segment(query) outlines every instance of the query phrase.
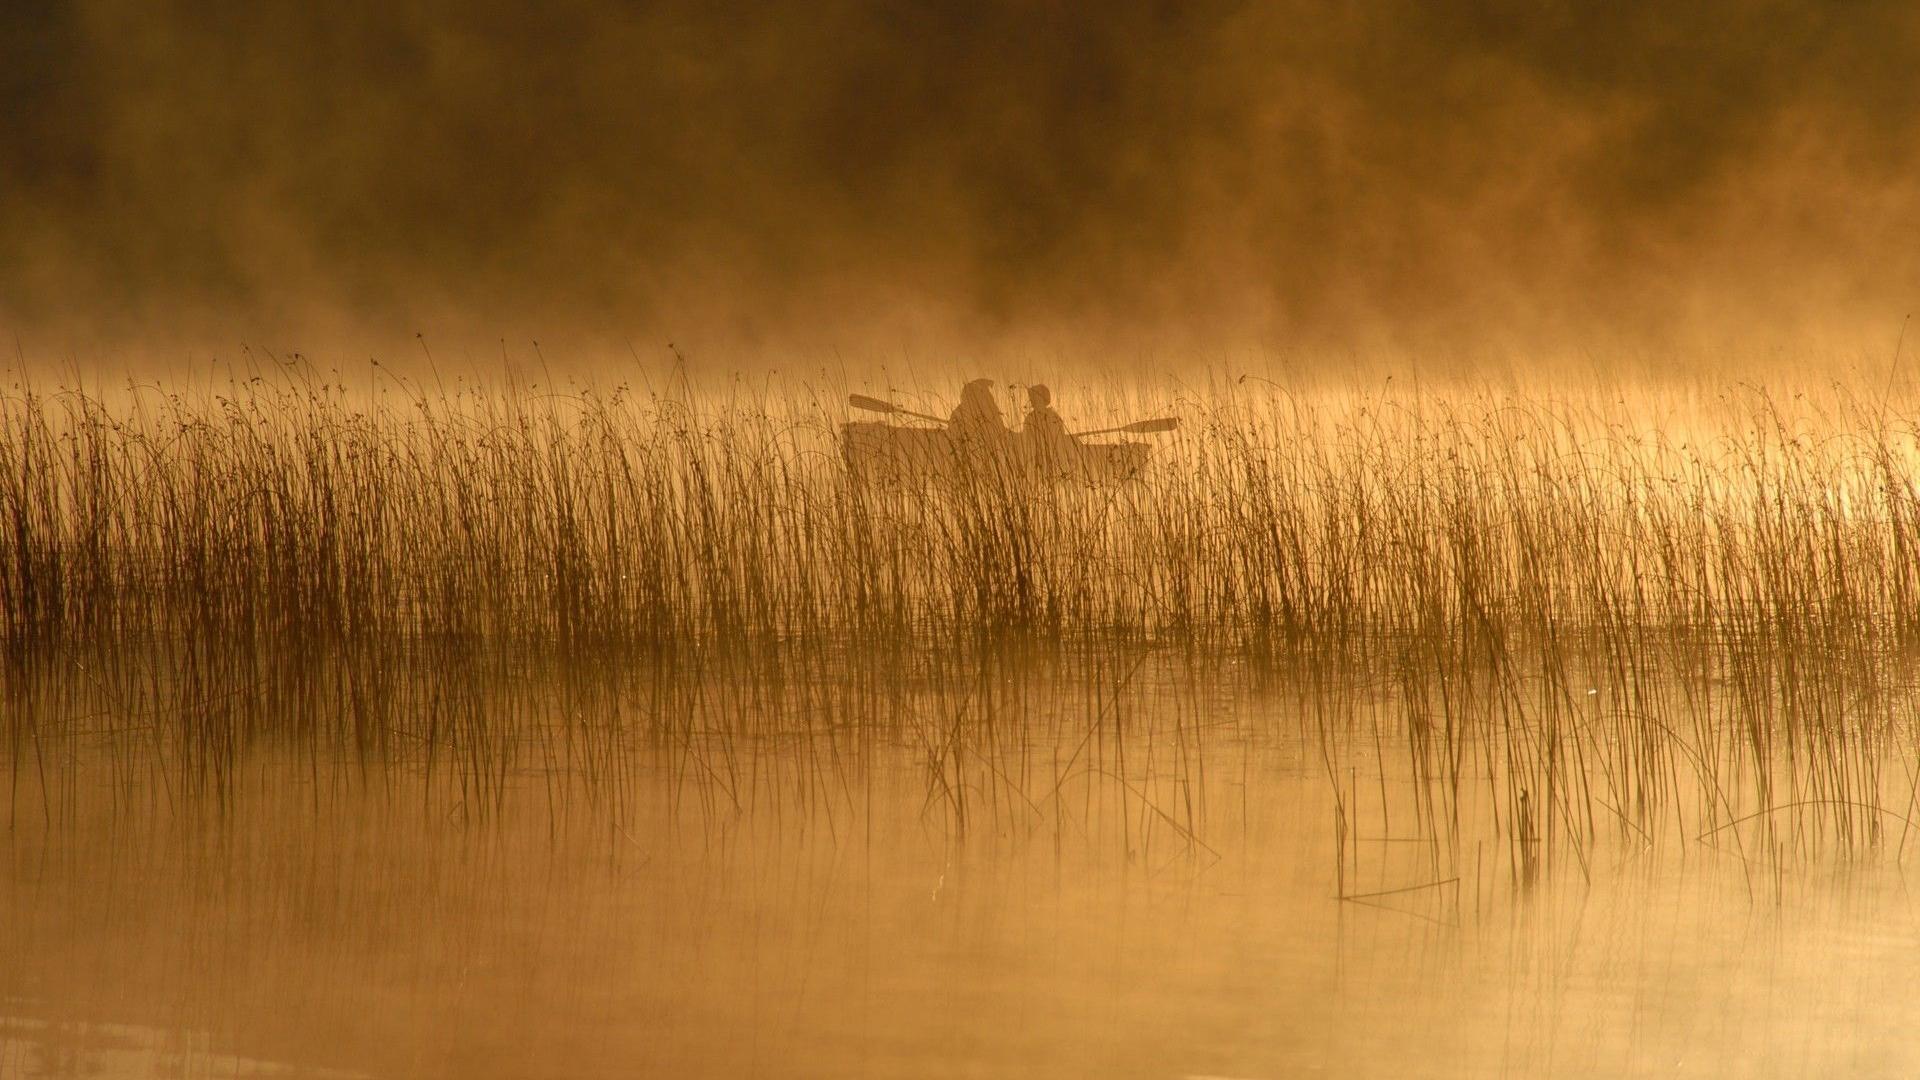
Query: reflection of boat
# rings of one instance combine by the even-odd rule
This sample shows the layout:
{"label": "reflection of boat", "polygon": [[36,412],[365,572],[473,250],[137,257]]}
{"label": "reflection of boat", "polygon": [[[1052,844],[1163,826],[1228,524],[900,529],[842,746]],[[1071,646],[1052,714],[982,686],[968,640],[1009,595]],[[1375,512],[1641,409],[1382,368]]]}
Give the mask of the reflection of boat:
{"label": "reflection of boat", "polygon": [[1036,455],[1018,434],[984,443],[958,438],[945,429],[904,427],[880,422],[851,422],[842,425],[842,454],[849,471],[858,478],[886,482],[911,482],[960,479],[969,476],[1049,476],[1095,483],[1114,483],[1130,478],[1143,468],[1152,449],[1144,442],[1078,443],[1070,452]]}

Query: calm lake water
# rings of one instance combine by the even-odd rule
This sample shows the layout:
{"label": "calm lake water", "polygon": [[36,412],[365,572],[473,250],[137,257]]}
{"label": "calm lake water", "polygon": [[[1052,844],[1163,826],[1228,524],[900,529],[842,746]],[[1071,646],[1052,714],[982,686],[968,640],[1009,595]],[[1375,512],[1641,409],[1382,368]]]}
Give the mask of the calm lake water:
{"label": "calm lake water", "polygon": [[[176,790],[165,769],[77,739],[53,748],[59,781],[42,797],[35,754],[19,751],[0,847],[0,1077],[1049,1076],[1212,1077],[1354,1076],[1910,1075],[1918,1068],[1920,912],[1906,885],[1898,824],[1873,845],[1729,843],[1741,834],[1621,827],[1553,859],[1517,858],[1473,784],[1443,825],[1422,817],[1401,729],[1348,724],[1328,740],[1301,691],[1221,668],[1199,673],[1158,666],[1092,678],[1073,666],[991,675],[990,685],[906,691],[884,738],[819,727],[755,736],[690,725],[682,737],[632,741],[597,783],[577,782],[584,750],[526,735],[500,792],[485,797],[403,755],[374,768],[282,751],[251,754],[217,799]],[[712,715],[788,701],[735,685]]]}

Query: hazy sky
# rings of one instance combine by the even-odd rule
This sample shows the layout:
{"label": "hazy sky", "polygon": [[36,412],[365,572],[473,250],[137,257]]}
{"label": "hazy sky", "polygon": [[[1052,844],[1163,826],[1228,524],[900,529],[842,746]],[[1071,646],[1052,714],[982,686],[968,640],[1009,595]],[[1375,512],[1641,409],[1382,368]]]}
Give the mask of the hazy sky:
{"label": "hazy sky", "polygon": [[1643,344],[1707,338],[1890,337],[1920,296],[1920,15],[1913,3],[1163,3],[823,2],[760,4],[341,0],[324,3],[8,0],[0,25],[0,320],[37,344],[258,339],[315,344],[345,333],[684,340],[724,348],[972,348],[1016,339],[1158,348]]}

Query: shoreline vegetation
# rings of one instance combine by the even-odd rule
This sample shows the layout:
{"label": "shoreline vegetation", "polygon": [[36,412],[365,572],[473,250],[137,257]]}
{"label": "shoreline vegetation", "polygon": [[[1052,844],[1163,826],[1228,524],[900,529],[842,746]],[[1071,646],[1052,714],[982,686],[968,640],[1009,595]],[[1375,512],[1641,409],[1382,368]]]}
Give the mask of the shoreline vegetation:
{"label": "shoreline vegetation", "polygon": [[[1154,400],[1184,422],[1137,478],[1118,484],[1050,483],[988,467],[916,491],[849,480],[834,443],[846,410],[820,396],[691,399],[609,390],[361,394],[293,376],[201,396],[10,391],[0,403],[0,662],[5,664],[9,820],[58,818],[93,761],[150,800],[227,802],[254,760],[275,755],[347,778],[412,769],[477,815],[519,783],[545,784],[551,809],[577,789],[617,807],[637,757],[672,762],[709,814],[753,806],[763,768],[779,798],[856,800],[862,771],[887,752],[925,769],[928,806],[954,830],[1054,814],[1069,780],[1110,784],[1142,824],[1201,854],[1228,749],[1280,726],[1303,736],[1333,791],[1340,882],[1375,819],[1432,848],[1435,882],[1458,876],[1476,837],[1498,839],[1516,883],[1555,859],[1586,873],[1598,845],[1704,844],[1762,862],[1839,847],[1905,850],[1915,814],[1913,661],[1920,633],[1920,461],[1912,419],[1838,392],[1825,403],[1740,390],[1684,413],[1654,393],[1584,402],[1448,391],[1302,396],[1233,384]],[[1076,691],[1041,708],[1008,683],[1034,670]],[[1140,392],[1116,387],[1101,405],[1115,415]]]}
{"label": "shoreline vegetation", "polygon": [[905,636],[939,641],[983,631],[1087,639],[1113,634],[1226,649],[1364,643],[1374,634],[1592,634],[1634,628],[1765,648],[1920,638],[1920,437],[1913,420],[1843,398],[1829,410],[1744,392],[1679,433],[1640,425],[1639,401],[1599,407],[1503,395],[1332,396],[1322,403],[1276,393],[1176,399],[1186,430],[1158,438],[1148,469],[1128,483],[1044,483],[988,465],[918,490],[850,482],[835,441],[846,411],[834,404],[690,403],[618,389],[557,394],[465,392],[364,401],[333,389],[254,382],[202,398],[136,392],[115,402],[73,391],[0,396],[0,635],[9,656],[56,644],[218,631],[315,643],[387,635],[399,641],[474,634],[496,642],[655,647],[726,636],[800,642]]}

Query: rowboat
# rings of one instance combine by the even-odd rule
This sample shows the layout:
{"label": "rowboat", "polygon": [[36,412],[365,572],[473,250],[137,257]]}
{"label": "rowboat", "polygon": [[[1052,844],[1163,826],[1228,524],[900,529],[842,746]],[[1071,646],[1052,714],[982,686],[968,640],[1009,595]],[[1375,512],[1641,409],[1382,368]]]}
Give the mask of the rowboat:
{"label": "rowboat", "polygon": [[1117,483],[1133,477],[1143,469],[1152,450],[1148,443],[1130,441],[1114,443],[1080,442],[1042,452],[1017,434],[983,440],[958,437],[945,429],[908,427],[882,422],[851,422],[841,425],[842,456],[850,475],[865,481],[908,484],[996,477],[1062,479],[1098,484]]}

